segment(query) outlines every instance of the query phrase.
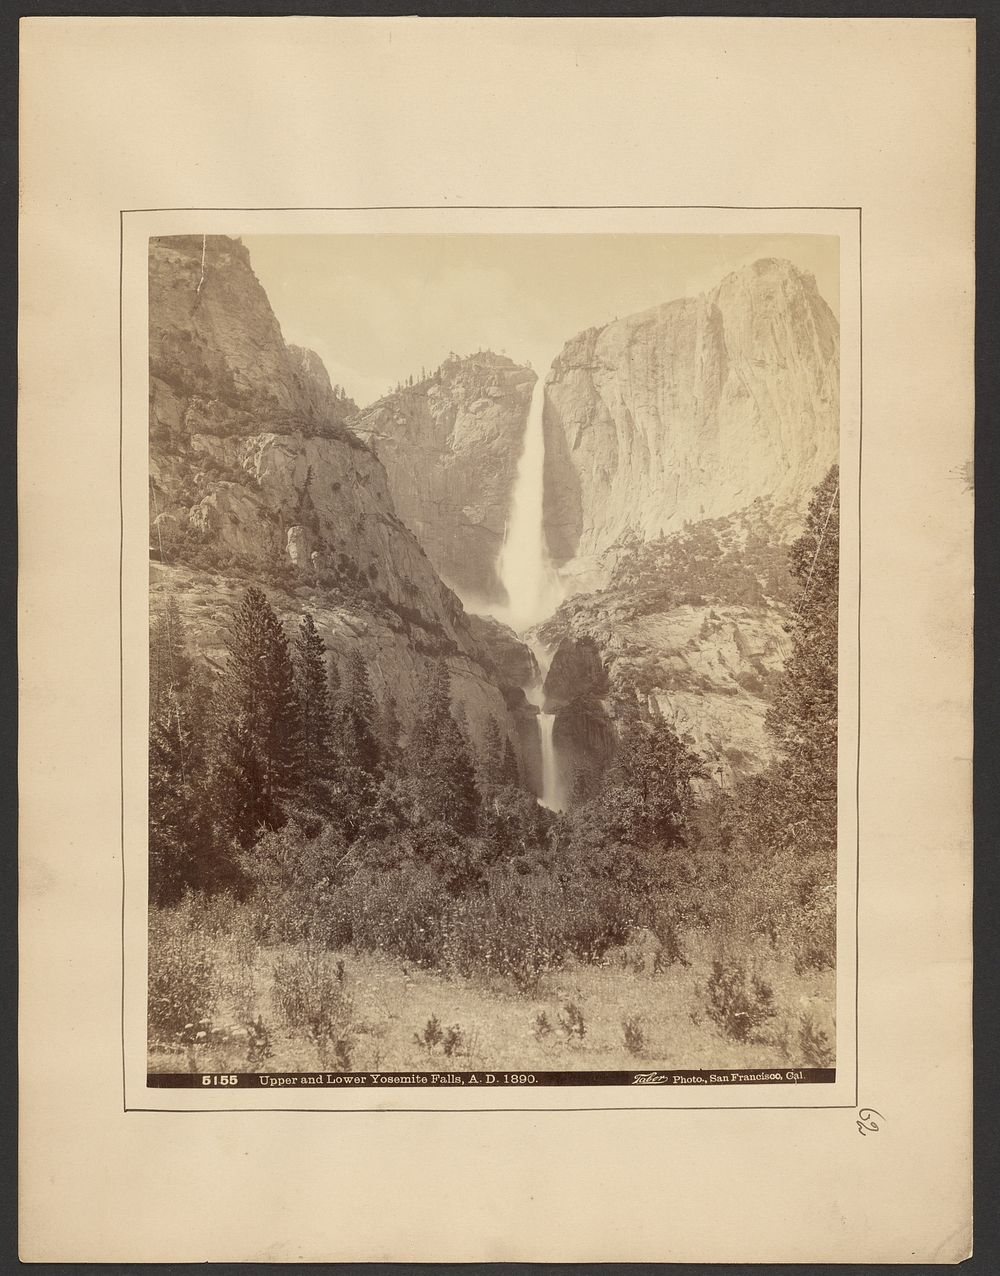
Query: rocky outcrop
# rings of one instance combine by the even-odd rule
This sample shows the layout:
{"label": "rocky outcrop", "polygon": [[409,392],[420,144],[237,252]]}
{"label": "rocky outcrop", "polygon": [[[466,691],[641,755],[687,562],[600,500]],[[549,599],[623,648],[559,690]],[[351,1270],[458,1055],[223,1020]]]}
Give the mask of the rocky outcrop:
{"label": "rocky outcrop", "polygon": [[579,637],[571,635],[561,639],[550,663],[543,687],[545,711],[555,712],[583,697],[600,698],[608,693],[609,681],[598,644],[589,633]]}
{"label": "rocky outcrop", "polygon": [[519,640],[513,629],[490,617],[469,614],[467,618],[471,630],[478,644],[483,659],[497,669],[506,685],[516,688],[528,687],[536,681],[539,675],[538,665],[530,648]]}
{"label": "rocky outcrop", "polygon": [[787,622],[793,590],[782,547],[767,536],[761,505],[737,517],[698,524],[656,544],[620,546],[605,590],[571,598],[535,632],[554,653],[545,684],[546,707],[556,709],[555,741],[568,766],[581,763],[602,768],[613,749],[615,725],[625,706],[647,716],[662,716],[705,761],[711,777],[729,788],[741,777],[764,768],[773,755],[773,740],[765,728],[765,716],[788,653]]}
{"label": "rocky outcrop", "polygon": [[811,491],[837,457],[839,433],[839,327],[811,277],[786,261],[764,259],[733,273],[705,295],[673,301],[579,334],[566,344],[547,379],[544,422],[546,446],[545,527],[550,552],[572,589],[605,583],[599,558],[628,531],[647,541],[680,529],[686,522],[728,515],[762,498],[800,518]]}
{"label": "rocky outcrop", "polygon": [[[358,409],[351,399],[335,397],[323,364],[313,352],[286,345],[266,295],[253,272],[247,250],[239,241],[223,236],[177,236],[151,239],[149,258],[149,328],[151,377],[172,386],[185,405],[206,410],[206,420],[224,433],[235,433],[242,427],[252,429],[263,412],[271,422],[294,428],[331,432]],[[152,424],[164,420],[159,407],[153,409]]]}
{"label": "rocky outcrop", "polygon": [[496,572],[536,373],[501,355],[483,352],[463,358],[451,355],[433,375],[415,385],[403,387],[367,408],[353,423],[353,429],[376,452],[386,471],[397,514],[414,532],[440,576],[469,603],[501,603],[506,599]]}
{"label": "rocky outcrop", "polygon": [[474,629],[457,596],[444,585],[416,538],[396,513],[385,470],[376,454],[343,424],[355,406],[333,390],[321,361],[311,352],[287,346],[242,244],[223,237],[153,239],[150,246],[150,541],[153,595],[173,591],[206,662],[220,665],[230,611],[249,582],[266,585],[274,608],[291,623],[304,610],[310,610],[333,658],[344,663],[354,648],[363,651],[379,699],[392,695],[404,730],[414,711],[420,682],[436,659],[448,662],[454,698],[463,707],[476,748],[484,748],[492,719],[516,741],[519,737],[518,708],[508,709],[505,667],[532,657],[506,635],[504,658],[496,660],[482,628]]}
{"label": "rocky outcrop", "polygon": [[[738,778],[762,769],[773,756],[773,743],[764,725],[771,689],[788,653],[783,613],[742,607],[684,607],[656,615],[615,619],[590,606],[551,620],[544,629],[551,637],[563,627],[569,636],[562,641],[577,642],[582,634],[599,648],[608,669],[612,692],[634,695],[641,713],[665,718],[679,735],[707,762],[712,778],[730,788]],[[618,713],[615,699],[587,693],[567,702],[557,710],[555,738],[559,752],[581,755],[599,769],[611,757]]]}

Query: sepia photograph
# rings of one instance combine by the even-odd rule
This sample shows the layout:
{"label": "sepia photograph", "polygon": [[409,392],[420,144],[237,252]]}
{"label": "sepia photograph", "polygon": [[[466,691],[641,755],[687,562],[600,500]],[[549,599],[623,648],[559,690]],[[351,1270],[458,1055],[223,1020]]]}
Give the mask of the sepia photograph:
{"label": "sepia photograph", "polygon": [[148,239],[149,502],[148,1085],[267,1085],[284,1077],[319,1083],[492,1085],[834,1082],[837,1062],[838,674],[840,559],[840,239],[781,231],[773,234],[185,234]]}
{"label": "sepia photograph", "polygon": [[447,16],[23,16],[19,26],[17,345],[18,682],[17,872],[18,1258],[47,1263],[951,1264],[972,1253],[973,542],[984,487],[974,468],[976,66],[985,54],[974,20]]}

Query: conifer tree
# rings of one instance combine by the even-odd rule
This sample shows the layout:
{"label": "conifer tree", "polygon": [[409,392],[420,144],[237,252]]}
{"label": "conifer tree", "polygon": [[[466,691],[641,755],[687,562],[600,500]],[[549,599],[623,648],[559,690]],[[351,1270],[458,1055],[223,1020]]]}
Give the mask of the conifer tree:
{"label": "conifer tree", "polygon": [[225,830],[244,848],[251,843],[260,828],[278,828],[284,821],[286,808],[301,783],[301,739],[299,706],[287,636],[261,589],[250,586],[235,616],[228,645],[228,663],[219,688],[219,730],[216,746],[216,798]]}
{"label": "conifer tree", "polygon": [[649,726],[635,722],[627,730],[621,745],[618,767],[625,778],[631,801],[627,802],[623,813],[629,818],[631,839],[640,844],[654,844],[668,848],[683,846],[688,840],[695,799],[691,781],[703,778],[704,771],[700,761],[662,717],[656,717]]}
{"label": "conifer tree", "polygon": [[500,786],[503,782],[502,777],[502,770],[504,758],[504,741],[499,724],[495,718],[491,718],[487,728],[484,748],[480,763],[479,774],[480,787],[484,792]]}
{"label": "conifer tree", "polygon": [[435,666],[425,684],[410,752],[411,768],[425,808],[432,819],[442,820],[460,832],[472,832],[475,828],[478,797],[472,751],[468,738],[451,711],[450,674],[443,660]]}
{"label": "conifer tree", "polygon": [[450,674],[445,664],[439,661],[433,665],[424,679],[418,699],[417,714],[409,755],[410,767],[419,773],[422,769],[424,761],[433,750],[445,717],[450,715]]}
{"label": "conifer tree", "polygon": [[520,785],[520,777],[516,751],[508,734],[504,739],[501,766],[501,784],[505,786],[516,787]]}
{"label": "conifer tree", "polygon": [[370,776],[379,776],[382,770],[382,759],[378,736],[378,708],[364,659],[360,651],[354,650],[349,661],[348,680],[341,716],[342,747],[346,762],[361,769]]}
{"label": "conifer tree", "polygon": [[339,666],[335,656],[331,655],[328,661],[328,697],[331,710],[335,715],[339,714],[342,688]]}
{"label": "conifer tree", "polygon": [[395,769],[399,763],[401,727],[395,699],[388,691],[379,715],[379,734],[384,766],[389,770]]}
{"label": "conifer tree", "polygon": [[171,689],[182,694],[186,689],[190,675],[191,663],[187,652],[185,632],[176,598],[170,594],[163,611],[151,626],[150,637],[150,698],[152,706],[157,706]]}
{"label": "conifer tree", "polygon": [[809,830],[809,839],[836,846],[837,716],[839,552],[839,469],[834,465],[815,491],[807,514],[805,531],[790,549],[791,571],[800,588],[790,625],[792,649],[766,720],[783,753],[780,770],[788,798],[789,823]]}
{"label": "conifer tree", "polygon": [[691,782],[704,776],[700,761],[662,717],[648,723],[636,714],[626,722],[613,763],[604,774],[598,793],[581,814],[588,838],[598,843],[619,842],[637,848],[675,849],[686,845],[692,832],[695,798]]}
{"label": "conifer tree", "polygon": [[510,738],[496,718],[491,718],[487,729],[484,749],[479,768],[479,786],[483,791],[503,787],[516,787],[519,783],[519,773],[516,753]]}
{"label": "conifer tree", "polygon": [[173,596],[151,630],[149,745],[149,896],[158,903],[168,903],[178,898],[185,888],[206,885],[211,837],[203,788],[205,734],[210,690],[195,671],[187,649],[185,631]]}
{"label": "conifer tree", "polygon": [[479,800],[472,751],[467,735],[452,715],[448,714],[441,726],[429,764],[429,774],[437,789],[436,815],[461,833],[472,833],[476,826],[476,816]]}
{"label": "conifer tree", "polygon": [[301,621],[293,642],[292,654],[298,705],[302,755],[301,778],[301,793],[308,806],[317,811],[324,811],[328,798],[327,786],[333,770],[333,730],[328,688],[329,680],[325,647],[311,615],[306,612]]}
{"label": "conifer tree", "polygon": [[[723,820],[733,899],[752,914],[752,924],[792,951],[797,968],[832,966],[836,955],[837,748],[837,680],[839,564],[839,472],[833,466],[815,492],[808,511],[804,534],[790,549],[790,567],[799,588],[788,627],[793,645],[765,722],[780,748],[779,758],[764,772],[744,780]],[[755,888],[748,893],[745,883],[752,875]]]}

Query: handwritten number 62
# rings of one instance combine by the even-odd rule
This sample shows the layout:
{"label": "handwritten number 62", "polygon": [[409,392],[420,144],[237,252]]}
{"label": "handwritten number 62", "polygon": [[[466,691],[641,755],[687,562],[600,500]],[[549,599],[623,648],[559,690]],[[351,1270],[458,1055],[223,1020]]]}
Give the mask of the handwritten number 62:
{"label": "handwritten number 62", "polygon": [[885,1122],[885,1117],[875,1109],[860,1109],[856,1123],[860,1134],[865,1137],[870,1133],[877,1133],[881,1127],[879,1122]]}

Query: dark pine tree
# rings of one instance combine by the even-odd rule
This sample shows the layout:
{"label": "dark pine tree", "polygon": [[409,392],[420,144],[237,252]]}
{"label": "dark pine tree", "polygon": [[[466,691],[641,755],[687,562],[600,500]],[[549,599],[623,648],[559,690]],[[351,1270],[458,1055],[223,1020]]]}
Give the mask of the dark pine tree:
{"label": "dark pine tree", "polygon": [[418,699],[417,712],[408,758],[410,769],[419,775],[423,769],[423,762],[433,750],[445,717],[450,716],[450,674],[445,664],[439,661],[433,665],[423,681]]}
{"label": "dark pine tree", "polygon": [[207,802],[203,788],[205,745],[210,689],[195,669],[188,653],[184,629],[176,602],[172,596],[151,630],[149,744],[149,897],[156,903],[172,903],[187,889],[211,884],[211,828],[206,814]]}
{"label": "dark pine tree", "polygon": [[612,766],[606,771],[595,797],[579,813],[580,832],[590,844],[617,842],[639,848],[671,850],[685,846],[693,830],[695,795],[691,784],[705,775],[699,760],[661,717],[649,722],[636,715],[626,722]]}
{"label": "dark pine tree", "polygon": [[503,782],[502,775],[504,756],[504,738],[499,724],[495,718],[491,718],[487,728],[484,750],[479,760],[478,779],[480,790],[485,793],[500,786]]}
{"label": "dark pine tree", "polygon": [[832,849],[836,843],[837,805],[837,712],[839,547],[839,469],[834,465],[816,490],[807,513],[805,532],[790,548],[791,571],[799,587],[790,627],[792,649],[766,722],[781,747],[783,758],[776,777],[782,790],[783,821],[788,835],[798,829],[812,845]]}
{"label": "dark pine tree", "polygon": [[384,766],[387,771],[398,770],[401,755],[400,744],[401,728],[395,698],[387,691],[384,703],[379,714],[379,736]]}
{"label": "dark pine tree", "polygon": [[520,785],[520,776],[516,752],[508,734],[504,739],[501,766],[501,784],[505,786],[516,787]]}
{"label": "dark pine tree", "polygon": [[347,686],[341,713],[341,744],[345,762],[360,769],[370,776],[379,776],[383,769],[378,734],[379,714],[367,667],[360,651],[354,650],[349,661]]}
{"label": "dark pine tree", "polygon": [[301,621],[292,645],[292,655],[299,715],[299,727],[302,753],[301,776],[301,796],[308,808],[321,814],[329,804],[329,786],[334,767],[333,725],[329,696],[329,677],[325,647],[311,615],[306,612]]}
{"label": "dark pine tree", "polygon": [[227,645],[229,656],[218,694],[219,728],[216,744],[215,791],[217,807],[225,832],[242,847],[248,847],[261,828],[279,828],[284,821],[286,809],[301,785],[301,749],[300,712],[287,636],[261,589],[250,586],[236,614]]}
{"label": "dark pine tree", "polygon": [[805,532],[790,549],[790,568],[797,587],[790,623],[791,651],[765,722],[780,749],[778,759],[764,772],[743,781],[721,822],[720,833],[726,840],[733,896],[746,899],[745,882],[751,875],[755,886],[749,897],[758,899],[755,926],[792,950],[797,966],[822,968],[834,964],[836,952],[837,723],[838,598],[839,590],[839,472],[834,466],[816,490],[807,513]]}
{"label": "dark pine tree", "polygon": [[435,666],[424,687],[410,751],[410,768],[424,808],[430,819],[444,821],[458,832],[471,833],[475,829],[479,799],[473,755],[469,740],[451,711],[451,676],[443,660]]}
{"label": "dark pine tree", "polygon": [[479,801],[472,750],[467,735],[457,721],[449,714],[443,724],[431,759],[430,772],[437,782],[443,800],[439,803],[438,816],[460,833],[471,833],[475,831]]}
{"label": "dark pine tree", "polygon": [[170,594],[163,611],[150,627],[150,701],[152,707],[158,707],[161,701],[170,691],[181,692],[186,690],[190,676],[191,664],[187,651],[185,632],[176,599]]}

